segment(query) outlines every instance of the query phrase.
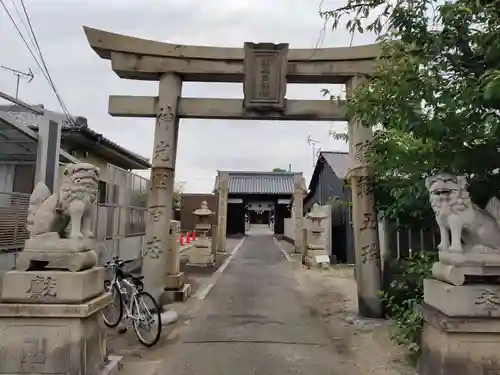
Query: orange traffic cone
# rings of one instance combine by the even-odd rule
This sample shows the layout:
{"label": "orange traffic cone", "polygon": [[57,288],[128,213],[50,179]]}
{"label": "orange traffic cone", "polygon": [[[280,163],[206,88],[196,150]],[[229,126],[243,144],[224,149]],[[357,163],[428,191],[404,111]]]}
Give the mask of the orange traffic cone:
{"label": "orange traffic cone", "polygon": [[179,239],[180,246],[183,246],[184,244],[184,238],[182,233],[181,232]]}
{"label": "orange traffic cone", "polygon": [[188,231],[186,238],[186,244],[190,244],[191,240],[190,234]]}
{"label": "orange traffic cone", "polygon": [[192,240],[195,241],[196,239],[196,233],[197,232],[193,231],[192,236]]}

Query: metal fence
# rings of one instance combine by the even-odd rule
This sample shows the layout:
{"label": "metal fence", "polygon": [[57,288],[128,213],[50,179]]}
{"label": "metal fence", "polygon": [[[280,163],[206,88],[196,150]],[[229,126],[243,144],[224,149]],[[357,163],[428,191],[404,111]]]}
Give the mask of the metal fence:
{"label": "metal fence", "polygon": [[425,251],[436,251],[439,238],[439,232],[435,221],[423,222],[412,227],[404,226],[400,226],[398,222],[394,221],[387,224],[388,236],[388,242],[389,252],[392,258],[400,259],[411,257],[417,253]]}
{"label": "metal fence", "polygon": [[100,189],[105,189],[105,194],[99,194],[105,198],[99,204],[97,216],[95,223],[95,232],[97,240],[113,239],[136,235],[143,235],[145,231],[147,208],[147,197],[149,182],[147,179],[129,171],[124,170],[108,163],[106,170],[105,184],[101,183]]}
{"label": "metal fence", "polygon": [[26,229],[29,201],[30,195],[21,193],[10,193],[0,192],[0,250],[9,251],[23,248],[24,242],[29,236],[29,235]]}

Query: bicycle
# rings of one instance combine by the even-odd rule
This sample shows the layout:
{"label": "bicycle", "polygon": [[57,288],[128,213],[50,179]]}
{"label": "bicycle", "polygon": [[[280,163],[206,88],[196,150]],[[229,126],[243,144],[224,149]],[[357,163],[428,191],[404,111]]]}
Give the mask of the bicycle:
{"label": "bicycle", "polygon": [[[111,281],[105,281],[105,291],[112,293],[114,302],[107,306],[102,312],[104,323],[111,328],[117,327],[123,317],[128,323],[131,321],[138,340],[145,346],[150,347],[156,344],[160,338],[162,326],[159,307],[153,297],[144,290],[143,280],[144,276],[134,275],[123,270],[124,265],[128,262],[119,259],[113,256],[112,260],[106,262],[104,267],[111,270],[112,276]],[[144,337],[140,330],[141,326],[146,323],[148,326],[147,332],[152,333],[151,328],[152,324],[157,324],[157,332],[152,334],[152,338],[148,340]],[[116,312],[115,320],[106,315],[111,312]],[[146,301],[151,303],[152,308],[148,308]]]}

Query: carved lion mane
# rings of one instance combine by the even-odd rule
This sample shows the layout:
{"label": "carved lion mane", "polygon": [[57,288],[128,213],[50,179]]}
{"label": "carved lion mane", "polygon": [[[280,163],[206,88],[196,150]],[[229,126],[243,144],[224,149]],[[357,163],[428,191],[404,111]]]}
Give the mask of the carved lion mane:
{"label": "carved lion mane", "polygon": [[51,232],[57,232],[62,237],[66,237],[65,229],[71,224],[70,238],[92,237],[91,225],[92,212],[95,208],[97,198],[99,175],[99,168],[87,163],[69,164],[64,171],[64,179],[58,192],[51,195],[47,186],[41,182],[37,184],[31,196],[28,212],[28,229],[31,237]]}
{"label": "carved lion mane", "polygon": [[99,169],[91,164],[86,164],[82,163],[69,165],[64,172],[65,177],[59,192],[59,208],[64,211],[66,211],[70,203],[75,200],[79,200],[89,204],[96,202],[97,198],[99,175]]}

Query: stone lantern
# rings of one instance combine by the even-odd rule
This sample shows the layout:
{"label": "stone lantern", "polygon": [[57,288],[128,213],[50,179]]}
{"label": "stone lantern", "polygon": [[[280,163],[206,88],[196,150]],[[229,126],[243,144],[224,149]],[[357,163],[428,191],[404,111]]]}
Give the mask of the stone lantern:
{"label": "stone lantern", "polygon": [[211,227],[210,222],[210,217],[214,214],[209,208],[206,201],[202,201],[200,208],[196,209],[193,213],[198,219],[195,227],[197,232],[199,233],[199,236],[195,242],[195,247],[191,250],[188,265],[195,265],[204,266],[213,265],[214,261],[214,256],[211,250],[211,243],[208,237],[208,232]]}
{"label": "stone lantern", "polygon": [[305,257],[305,262],[307,266],[314,267],[329,267],[330,263],[329,255],[327,253],[325,247],[326,244],[324,235],[325,229],[322,225],[323,220],[327,218],[327,215],[316,202],[311,211],[306,216],[310,221],[309,229],[310,235],[307,236],[308,242]]}

